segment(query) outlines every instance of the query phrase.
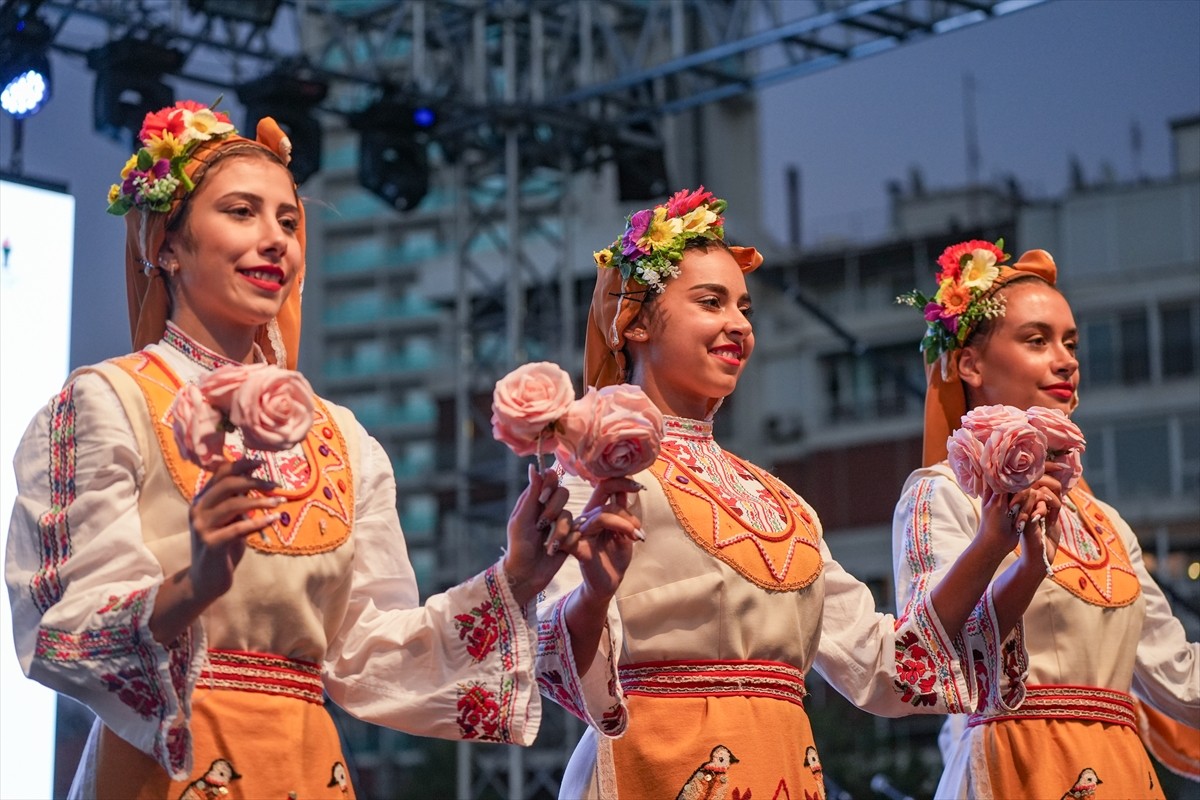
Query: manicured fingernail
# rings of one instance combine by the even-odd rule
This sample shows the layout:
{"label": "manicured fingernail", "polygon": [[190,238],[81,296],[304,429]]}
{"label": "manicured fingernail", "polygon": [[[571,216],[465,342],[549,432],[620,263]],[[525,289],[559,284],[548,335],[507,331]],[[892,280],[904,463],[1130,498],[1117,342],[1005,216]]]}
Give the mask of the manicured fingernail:
{"label": "manicured fingernail", "polygon": [[646,534],[642,528],[638,528],[634,530],[634,538],[638,541],[646,541]]}
{"label": "manicured fingernail", "polygon": [[271,506],[277,506],[282,504],[285,502],[285,498],[281,496],[271,496],[269,499]]}
{"label": "manicured fingernail", "polygon": [[559,541],[556,539],[552,539],[549,543],[546,548],[547,554],[553,556],[558,552],[559,548]]}
{"label": "manicured fingernail", "polygon": [[528,478],[531,482],[535,476],[536,472],[534,465],[532,463],[528,465]]}
{"label": "manicured fingernail", "polygon": [[536,528],[539,533],[544,535],[552,528],[552,520],[545,518],[540,518],[536,524]]}
{"label": "manicured fingernail", "polygon": [[544,504],[548,500],[551,495],[553,491],[552,486],[545,486],[541,491],[538,499],[540,503]]}
{"label": "manicured fingernail", "polygon": [[642,484],[641,483],[636,481],[632,481],[632,483],[636,486],[637,490],[644,490],[646,487]]}
{"label": "manicured fingernail", "polygon": [[1026,524],[1024,520],[1018,522],[1015,529],[1018,534],[1022,534]]}

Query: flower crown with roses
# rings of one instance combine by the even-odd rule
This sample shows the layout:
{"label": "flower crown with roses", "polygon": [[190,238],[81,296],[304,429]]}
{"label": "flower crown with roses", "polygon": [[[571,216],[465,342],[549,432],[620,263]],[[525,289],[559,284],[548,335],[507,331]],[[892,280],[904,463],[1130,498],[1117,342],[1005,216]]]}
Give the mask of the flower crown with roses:
{"label": "flower crown with roses", "polygon": [[[189,100],[180,100],[173,105],[147,114],[137,138],[143,146],[128,159],[121,172],[121,183],[112,185],[108,193],[108,213],[123,217],[132,207],[144,211],[168,212],[176,189],[182,185],[185,192],[192,192],[196,186],[184,170],[197,147],[208,140],[220,140],[238,133],[225,113]],[[213,107],[220,103],[219,97]]]}
{"label": "flower crown with roses", "polygon": [[695,239],[723,240],[724,234],[722,215],[727,206],[726,201],[715,197],[702,186],[693,191],[680,190],[665,203],[635,212],[628,217],[624,233],[609,247],[593,254],[598,268],[619,268],[624,279],[632,279],[657,292],[663,291],[665,280],[677,276],[686,243]]}
{"label": "flower crown with roses", "polygon": [[1004,312],[1004,299],[991,296],[991,291],[1000,274],[1000,266],[1011,257],[1002,250],[1004,242],[1001,238],[995,244],[980,240],[967,241],[947,247],[937,261],[942,270],[937,275],[938,289],[931,298],[915,289],[896,298],[897,303],[923,309],[927,327],[920,348],[928,365],[963,345],[968,335],[980,321],[1001,316]]}

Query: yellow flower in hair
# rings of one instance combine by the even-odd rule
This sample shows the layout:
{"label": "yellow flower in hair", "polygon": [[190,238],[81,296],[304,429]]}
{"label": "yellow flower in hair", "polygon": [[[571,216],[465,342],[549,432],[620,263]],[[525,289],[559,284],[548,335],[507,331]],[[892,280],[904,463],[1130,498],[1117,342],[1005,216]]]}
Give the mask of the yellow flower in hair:
{"label": "yellow flower in hair", "polygon": [[215,136],[221,136],[233,132],[235,127],[230,123],[219,120],[212,110],[207,108],[203,108],[195,111],[184,109],[182,111],[184,126],[181,140],[185,145],[193,141],[206,141]]}
{"label": "yellow flower in hair", "polygon": [[111,205],[120,195],[121,187],[117,184],[112,184],[108,193],[108,201]]}
{"label": "yellow flower in hair", "polygon": [[654,209],[653,217],[645,233],[638,241],[638,246],[647,251],[654,251],[660,247],[669,246],[683,231],[682,218],[667,218],[667,207],[659,206]]}
{"label": "yellow flower in hair", "polygon": [[598,268],[609,268],[612,264],[613,253],[611,249],[605,248],[593,254],[595,262]]}
{"label": "yellow flower in hair", "polygon": [[182,154],[185,148],[184,144],[173,134],[169,131],[163,130],[160,135],[152,135],[146,144],[146,148],[154,160],[165,159],[169,161]]}
{"label": "yellow flower in hair", "polygon": [[685,215],[681,219],[681,230],[688,233],[703,234],[718,220],[718,215],[706,205],[701,205]]}
{"label": "yellow flower in hair", "polygon": [[127,178],[132,170],[136,168],[137,162],[137,155],[136,153],[131,156],[123,167],[120,174],[122,179]]}
{"label": "yellow flower in hair", "polygon": [[996,255],[990,250],[980,248],[973,250],[968,260],[962,265],[961,278],[962,283],[966,288],[985,290],[995,281],[999,274],[999,269],[996,265]]}

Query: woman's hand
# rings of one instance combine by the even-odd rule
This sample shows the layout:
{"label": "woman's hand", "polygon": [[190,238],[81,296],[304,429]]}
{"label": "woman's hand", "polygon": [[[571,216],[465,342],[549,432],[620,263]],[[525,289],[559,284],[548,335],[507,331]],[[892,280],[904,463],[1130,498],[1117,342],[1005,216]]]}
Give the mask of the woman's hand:
{"label": "woman's hand", "polygon": [[539,473],[531,463],[528,470],[529,484],[517,500],[507,526],[507,549],[502,561],[509,585],[517,602],[523,606],[533,599],[553,578],[566,557],[566,552],[549,552],[545,545],[546,538],[556,524],[569,524],[570,514],[563,510],[570,494],[560,485],[557,472],[551,468]]}
{"label": "woman's hand", "polygon": [[574,659],[581,677],[588,672],[597,652],[601,636],[607,622],[608,607],[632,559],[633,543],[645,539],[640,520],[627,509],[627,495],[644,487],[628,478],[613,478],[602,481],[597,485],[583,511],[576,519],[558,520],[547,546],[550,550],[569,552],[578,560],[583,581],[568,597],[565,607],[565,616]]}
{"label": "woman's hand", "polygon": [[283,497],[266,494],[277,487],[273,482],[252,477],[251,473],[262,464],[258,460],[242,459],[219,465],[206,485],[194,498],[189,509],[189,525],[191,540],[191,560],[188,566],[166,579],[158,592],[148,625],[155,639],[166,646],[172,643],[190,626],[209,605],[228,591],[232,585],[234,573],[245,552],[247,536],[260,532],[279,519],[279,515],[270,511],[283,502]]}
{"label": "woman's hand", "polygon": [[234,572],[246,550],[246,537],[261,531],[279,519],[279,514],[268,512],[282,503],[284,498],[267,493],[278,486],[270,481],[256,478],[251,475],[263,462],[245,458],[231,462],[227,461],[219,466],[203,489],[196,495],[189,509],[192,559],[189,572],[196,598],[210,603],[226,593],[232,585]]}
{"label": "woman's hand", "polygon": [[1015,494],[999,493],[985,493],[978,537],[993,548],[999,560],[1014,548],[1019,541],[1022,545],[1021,563],[1027,567],[1037,566],[1039,571],[1045,573],[1045,563],[1051,563],[1056,553],[1060,533],[1058,522],[1062,501],[1062,487],[1060,481],[1046,474],[1028,488]]}
{"label": "woman's hand", "polygon": [[628,494],[642,490],[642,486],[629,478],[611,478],[602,481],[597,485],[580,515],[566,524],[560,518],[546,545],[551,550],[565,550],[579,561],[583,581],[581,591],[590,605],[605,606],[615,593],[632,559],[633,542],[645,539],[639,519],[628,510]]}

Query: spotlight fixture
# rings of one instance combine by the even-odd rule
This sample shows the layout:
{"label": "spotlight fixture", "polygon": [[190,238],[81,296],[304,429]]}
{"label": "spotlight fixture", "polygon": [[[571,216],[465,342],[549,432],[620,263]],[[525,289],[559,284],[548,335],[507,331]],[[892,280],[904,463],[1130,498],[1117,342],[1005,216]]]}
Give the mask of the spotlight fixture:
{"label": "spotlight fixture", "polygon": [[312,111],[328,94],[328,84],[307,75],[309,71],[303,68],[284,68],[240,85],[237,90],[239,98],[246,107],[247,121],[245,129],[251,137],[259,120],[267,116],[273,117],[288,135],[292,145],[290,168],[297,183],[302,183],[320,169],[322,146],[322,126]]}
{"label": "spotlight fixture", "polygon": [[430,133],[437,121],[436,111],[430,106],[408,102],[397,98],[386,98],[350,117],[350,125],[360,132],[358,178],[361,185],[400,210],[408,210],[417,206],[428,192],[430,184],[430,169],[427,148]]}
{"label": "spotlight fixture", "polygon": [[50,28],[35,14],[18,15],[6,12],[0,21],[0,108],[16,118],[28,117],[39,112],[51,96],[52,81],[47,51],[52,35]]}
{"label": "spotlight fixture", "polygon": [[87,58],[88,64],[96,73],[93,101],[93,124],[95,130],[119,142],[123,137],[123,132],[131,134],[135,152],[139,146],[137,137],[146,114],[174,103],[174,90],[162,81],[163,75],[178,72],[186,58],[182,52],[147,40],[125,37],[89,51]]}
{"label": "spotlight fixture", "polygon": [[222,18],[230,21],[250,23],[256,27],[270,27],[282,0],[188,0],[188,6],[192,11]]}

